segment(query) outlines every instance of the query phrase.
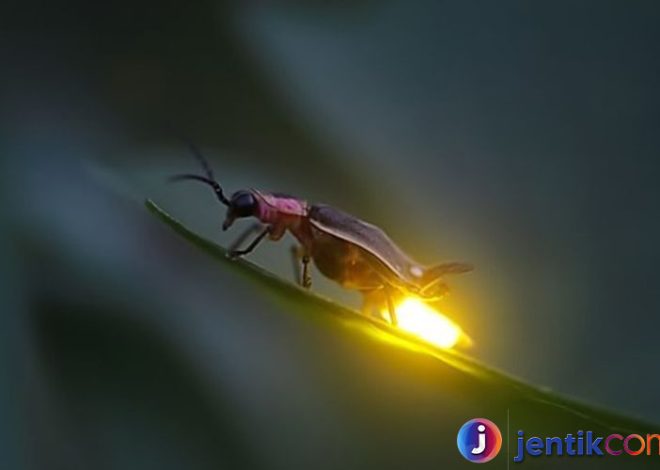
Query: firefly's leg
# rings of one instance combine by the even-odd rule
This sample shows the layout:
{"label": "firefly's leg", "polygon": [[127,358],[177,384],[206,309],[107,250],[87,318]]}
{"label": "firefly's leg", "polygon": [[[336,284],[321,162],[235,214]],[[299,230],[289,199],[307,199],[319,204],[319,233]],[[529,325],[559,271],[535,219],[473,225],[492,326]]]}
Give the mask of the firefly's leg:
{"label": "firefly's leg", "polygon": [[311,277],[309,273],[309,269],[310,257],[308,254],[304,254],[302,258],[303,267],[302,278],[302,284],[304,288],[310,288],[312,283]]}
{"label": "firefly's leg", "polygon": [[[312,283],[310,274],[309,273],[309,267],[310,257],[302,246],[293,245],[291,249],[294,271],[294,276],[297,282],[299,282],[304,288],[310,288]],[[302,274],[300,268],[300,264],[302,261]]]}
{"label": "firefly's leg", "polygon": [[240,250],[236,249],[229,251],[228,254],[230,258],[235,258],[249,253],[253,251],[256,247],[263,239],[267,235],[271,232],[271,226],[267,226],[245,249]]}
{"label": "firefly's leg", "polygon": [[[384,285],[371,289],[361,291],[363,298],[362,313],[367,316],[372,316],[382,321],[393,323],[392,316],[393,306],[386,287],[387,286]],[[386,305],[387,309],[384,308]]]}
{"label": "firefly's leg", "polygon": [[253,224],[249,227],[229,246],[228,251],[230,253],[237,251],[239,247],[243,244],[248,237],[254,233],[263,229],[264,225],[258,222]]}
{"label": "firefly's leg", "polygon": [[387,284],[384,287],[385,296],[387,301],[388,311],[389,311],[390,321],[393,326],[397,326],[397,319],[391,293],[391,289]]}

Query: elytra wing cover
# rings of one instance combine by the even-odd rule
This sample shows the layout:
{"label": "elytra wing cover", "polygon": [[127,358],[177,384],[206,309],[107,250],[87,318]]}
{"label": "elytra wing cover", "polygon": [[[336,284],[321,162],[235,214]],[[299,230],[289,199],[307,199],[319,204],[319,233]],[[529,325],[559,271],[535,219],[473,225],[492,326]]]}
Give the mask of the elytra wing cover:
{"label": "elytra wing cover", "polygon": [[412,272],[418,272],[420,276],[424,269],[406,255],[386,234],[383,230],[342,211],[330,206],[317,204],[311,206],[309,213],[310,223],[319,230],[356,245],[369,253],[376,258],[400,278],[414,284],[419,281],[419,276],[415,276]]}

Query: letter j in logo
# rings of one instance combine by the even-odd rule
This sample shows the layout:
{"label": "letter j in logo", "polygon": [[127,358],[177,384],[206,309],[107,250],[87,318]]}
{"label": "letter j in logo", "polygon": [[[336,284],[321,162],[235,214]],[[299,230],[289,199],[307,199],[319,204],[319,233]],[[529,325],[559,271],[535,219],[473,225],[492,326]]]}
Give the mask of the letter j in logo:
{"label": "letter j in logo", "polygon": [[498,455],[502,445],[502,438],[500,430],[492,421],[482,418],[476,418],[467,422],[460,428],[457,438],[457,446],[462,456],[469,461],[476,463],[484,463],[490,461]]}

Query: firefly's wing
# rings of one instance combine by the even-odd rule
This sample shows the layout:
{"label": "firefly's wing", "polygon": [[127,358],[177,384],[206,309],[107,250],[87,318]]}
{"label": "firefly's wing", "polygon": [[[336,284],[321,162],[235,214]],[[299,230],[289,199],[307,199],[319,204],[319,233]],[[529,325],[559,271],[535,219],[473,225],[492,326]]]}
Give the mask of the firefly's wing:
{"label": "firefly's wing", "polygon": [[414,261],[397,246],[387,235],[383,230],[331,206],[317,204],[311,206],[308,214],[311,225],[319,230],[355,245],[373,256],[393,274],[404,281],[415,284],[419,281],[424,272],[424,268]]}
{"label": "firefly's wing", "polygon": [[424,273],[420,284],[423,286],[423,290],[428,291],[441,282],[443,277],[448,274],[460,274],[472,271],[474,268],[471,264],[462,262],[446,262],[434,266],[428,267]]}

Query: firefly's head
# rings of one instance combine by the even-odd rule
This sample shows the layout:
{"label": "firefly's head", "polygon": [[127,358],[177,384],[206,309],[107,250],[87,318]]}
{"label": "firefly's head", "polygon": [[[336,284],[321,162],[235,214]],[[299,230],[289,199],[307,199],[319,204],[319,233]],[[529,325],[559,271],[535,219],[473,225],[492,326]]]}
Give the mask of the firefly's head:
{"label": "firefly's head", "polygon": [[258,202],[253,192],[249,190],[240,190],[235,192],[227,202],[227,209],[225,221],[223,223],[223,230],[227,230],[237,218],[242,218],[254,216],[258,213]]}
{"label": "firefly's head", "polygon": [[253,216],[257,214],[258,208],[258,202],[253,191],[247,190],[241,190],[237,191],[229,198],[226,197],[220,184],[216,181],[211,168],[208,162],[197,148],[191,143],[189,143],[190,149],[200,163],[205,174],[204,176],[195,174],[181,174],[171,177],[170,181],[192,180],[201,182],[211,187],[219,201],[227,207],[226,217],[223,223],[223,230],[228,229],[233,223],[235,219]]}

